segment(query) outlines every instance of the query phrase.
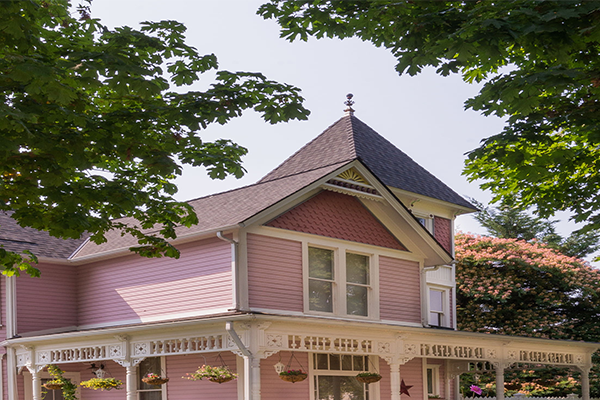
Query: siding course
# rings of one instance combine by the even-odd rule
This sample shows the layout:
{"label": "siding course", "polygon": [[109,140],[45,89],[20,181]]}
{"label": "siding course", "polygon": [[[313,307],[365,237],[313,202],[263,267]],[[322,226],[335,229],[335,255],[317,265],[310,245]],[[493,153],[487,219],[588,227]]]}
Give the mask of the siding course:
{"label": "siding course", "polygon": [[231,249],[229,244],[216,238],[179,246],[182,256],[178,259],[163,258],[159,259],[149,259],[133,255],[113,260],[104,261],[78,267],[79,290],[78,307],[79,325],[106,323],[124,321],[128,322],[143,321],[147,318],[158,318],[162,316],[192,314],[211,309],[225,309],[231,307],[232,292],[231,279]]}
{"label": "siding course", "polygon": [[[305,400],[310,398],[309,387],[309,383],[310,377],[302,382],[291,383],[281,380],[274,369],[274,365],[278,363],[280,358],[284,364],[290,357],[290,352],[281,352],[281,354],[275,354],[261,361],[261,398],[264,400]],[[295,356],[305,371],[308,371],[309,360],[308,359],[308,353],[294,353]],[[298,370],[301,366],[293,364],[290,368]]]}
{"label": "siding course", "polygon": [[386,320],[417,323],[421,323],[420,286],[420,277],[419,266],[417,262],[408,261],[382,256],[379,257],[380,289],[380,313],[381,319]]}
{"label": "siding course", "polygon": [[[17,309],[17,334],[78,325],[77,324],[76,277],[76,269],[72,265],[38,264],[41,274],[41,278],[33,278],[25,274],[16,279]],[[6,317],[3,310],[2,318],[4,322]],[[2,296],[3,307],[4,311],[4,296]]]}
{"label": "siding course", "polygon": [[249,299],[250,307],[255,308],[279,309],[282,310],[303,312],[302,248],[299,242],[253,234],[249,234],[247,239],[248,257],[248,269]]}

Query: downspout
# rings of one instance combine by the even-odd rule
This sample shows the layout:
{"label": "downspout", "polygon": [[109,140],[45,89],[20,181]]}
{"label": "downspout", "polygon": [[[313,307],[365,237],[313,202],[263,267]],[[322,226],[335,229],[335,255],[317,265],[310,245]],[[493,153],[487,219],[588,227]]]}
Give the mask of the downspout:
{"label": "downspout", "polygon": [[244,361],[244,400],[252,400],[251,379],[251,365],[253,360],[253,356],[249,349],[243,344],[240,338],[235,330],[233,326],[233,322],[227,320],[226,325],[226,330],[230,336],[236,344],[239,350],[242,352]]}
{"label": "downspout", "polygon": [[232,286],[232,311],[238,311],[240,307],[239,306],[239,294],[238,283],[239,279],[238,266],[238,242],[232,239],[223,236],[223,231],[218,231],[216,235],[220,239],[230,243],[231,245],[231,264]]}

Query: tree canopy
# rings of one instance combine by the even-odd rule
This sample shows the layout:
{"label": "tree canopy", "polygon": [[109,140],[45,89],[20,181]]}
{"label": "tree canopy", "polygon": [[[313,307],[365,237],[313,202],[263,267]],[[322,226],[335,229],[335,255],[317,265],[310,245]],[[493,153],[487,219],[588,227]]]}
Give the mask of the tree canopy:
{"label": "tree canopy", "polygon": [[600,2],[567,0],[553,1],[526,0],[504,1],[400,1],[378,0],[353,2],[340,0],[272,0],[259,8],[259,15],[278,20],[283,38],[306,40],[309,36],[345,38],[355,36],[389,50],[399,60],[396,68],[399,73],[417,74],[425,67],[434,67],[441,76],[459,72],[466,82],[484,82],[477,96],[466,101],[466,107],[490,115],[506,118],[504,131],[484,140],[480,147],[468,154],[465,172],[471,180],[483,179],[482,188],[489,189],[495,194],[495,199],[523,209],[534,206],[541,217],[548,217],[558,210],[570,210],[575,221],[588,223],[584,229],[600,228],[600,115],[599,111],[600,79]]}
{"label": "tree canopy", "polygon": [[[198,134],[210,124],[224,124],[247,109],[255,109],[269,123],[306,118],[309,113],[303,106],[299,88],[269,80],[260,73],[219,71],[215,54],[203,55],[185,42],[185,27],[176,21],[142,22],[140,30],[125,26],[110,29],[91,17],[88,7],[80,7],[79,14],[71,15],[69,0],[2,1],[0,19],[0,211],[10,211],[20,225],[46,231],[59,238],[77,238],[86,232],[96,244],[104,241],[104,233],[114,228],[138,238],[140,246],[134,249],[144,256],[178,256],[178,251],[166,241],[175,237],[175,226],[197,224],[197,217],[189,205],[174,200],[172,196],[177,190],[171,180],[182,172],[182,165],[205,166],[211,178],[223,178],[229,174],[239,177],[244,173],[240,160],[247,150],[229,140],[203,141]],[[18,274],[19,268],[35,275],[31,255],[11,253],[0,247],[0,263],[7,274]],[[209,70],[216,70],[215,82],[205,91],[185,90]]]}
{"label": "tree canopy", "polygon": [[[463,234],[458,234],[455,241],[457,297],[457,320],[459,329],[468,331],[559,339],[582,340],[596,342],[600,340],[600,326],[596,323],[600,318],[600,270],[596,270],[577,258],[565,256],[541,244],[514,239],[504,239]],[[565,371],[554,371],[553,375],[560,375],[560,385],[544,385],[520,375],[512,377],[527,385],[516,385],[513,390],[525,390],[529,393],[536,390],[534,394],[555,396],[568,394],[574,389],[573,382]],[[600,394],[600,369],[596,360],[591,379],[593,396]]]}
{"label": "tree canopy", "polygon": [[571,233],[568,237],[564,237],[557,233],[554,225],[560,221],[545,219],[531,215],[526,211],[504,205],[499,208],[489,207],[474,199],[470,199],[471,203],[475,205],[480,211],[473,216],[488,232],[491,236],[499,238],[511,238],[529,241],[536,241],[556,250],[561,254],[582,259],[600,249],[600,233],[596,231],[590,231],[583,233],[578,231]]}

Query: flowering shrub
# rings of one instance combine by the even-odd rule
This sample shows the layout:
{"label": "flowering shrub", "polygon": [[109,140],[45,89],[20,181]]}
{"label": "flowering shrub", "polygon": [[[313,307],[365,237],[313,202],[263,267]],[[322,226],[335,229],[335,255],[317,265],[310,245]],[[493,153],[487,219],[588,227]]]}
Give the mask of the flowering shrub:
{"label": "flowering shrub", "polygon": [[[600,327],[596,316],[600,314],[600,270],[595,269],[582,260],[564,255],[539,243],[513,239],[503,239],[460,233],[455,237],[457,301],[457,322],[458,330],[559,339],[582,340],[595,342],[600,341]],[[512,371],[506,373],[506,395],[521,393],[527,395],[561,397],[578,391],[568,370],[557,368],[536,371]],[[596,355],[590,378],[592,397],[600,396],[600,371]],[[479,378],[488,396],[493,395],[496,389],[493,376]],[[464,393],[469,391],[469,385],[477,383],[465,376],[463,382]]]}
{"label": "flowering shrub", "polygon": [[192,380],[201,380],[205,378],[213,382],[223,382],[237,378],[237,374],[230,371],[228,367],[224,366],[217,367],[213,367],[208,365],[202,365],[196,372],[192,373],[187,373],[184,378]]}
{"label": "flowering shrub", "polygon": [[145,375],[144,378],[153,379],[161,379],[161,376],[154,373],[149,373]]}
{"label": "flowering shrub", "polygon": [[110,377],[112,378],[93,378],[86,381],[81,381],[80,385],[86,388],[97,390],[103,390],[120,389],[123,382],[120,380]]}
{"label": "flowering shrub", "polygon": [[291,376],[302,375],[306,374],[304,371],[300,370],[286,370],[288,371],[283,371],[278,375],[287,376]]}

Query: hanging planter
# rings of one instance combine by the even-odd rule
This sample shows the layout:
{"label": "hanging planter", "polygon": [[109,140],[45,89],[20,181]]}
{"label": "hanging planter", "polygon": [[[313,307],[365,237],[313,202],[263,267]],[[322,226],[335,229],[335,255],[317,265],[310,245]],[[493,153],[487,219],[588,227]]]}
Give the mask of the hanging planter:
{"label": "hanging planter", "polygon": [[214,367],[209,365],[201,365],[196,372],[192,373],[188,373],[184,378],[191,380],[199,380],[206,379],[212,382],[221,384],[232,380],[237,378],[237,374],[231,372],[227,366]]}
{"label": "hanging planter", "polygon": [[206,379],[212,382],[221,384],[222,383],[228,382],[237,378],[237,374],[233,373],[225,363],[220,353],[217,356],[215,361],[220,361],[222,366],[214,366],[206,365],[206,358],[204,358],[205,364],[200,367],[193,373],[188,373],[183,377],[190,380],[199,380]]}
{"label": "hanging planter", "polygon": [[63,383],[60,382],[55,380],[51,380],[53,381],[49,381],[42,385],[45,388],[49,390],[61,390],[63,386]]}
{"label": "hanging planter", "polygon": [[358,374],[357,374],[356,378],[359,382],[367,384],[379,382],[382,378],[383,377],[381,375],[375,372],[363,372]]}
{"label": "hanging planter", "polygon": [[304,381],[308,376],[309,375],[301,370],[286,370],[288,371],[284,371],[279,374],[280,379],[285,380],[283,381],[294,383]]}
{"label": "hanging planter", "polygon": [[[293,352],[292,352],[287,366],[284,366],[281,362],[281,358],[279,363],[275,366],[280,378],[284,381],[294,383],[303,381],[309,376],[304,370],[302,365],[295,356]],[[291,365],[293,360],[296,360],[301,369],[291,369]]]}
{"label": "hanging planter", "polygon": [[142,380],[144,383],[152,385],[159,386],[168,382],[169,380],[170,379],[166,377],[164,378],[154,373],[148,373]]}
{"label": "hanging planter", "polygon": [[123,382],[120,380],[110,377],[112,378],[93,378],[86,381],[81,381],[80,385],[86,388],[96,390],[104,390],[121,389]]}

